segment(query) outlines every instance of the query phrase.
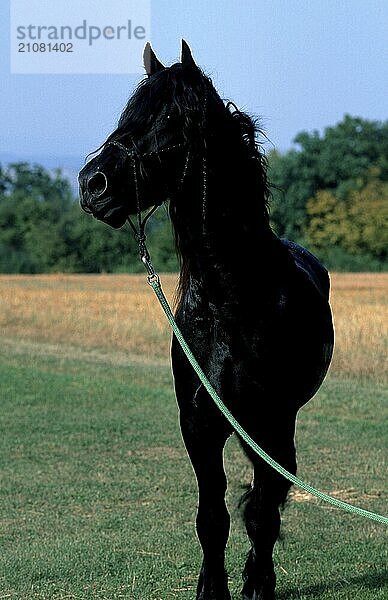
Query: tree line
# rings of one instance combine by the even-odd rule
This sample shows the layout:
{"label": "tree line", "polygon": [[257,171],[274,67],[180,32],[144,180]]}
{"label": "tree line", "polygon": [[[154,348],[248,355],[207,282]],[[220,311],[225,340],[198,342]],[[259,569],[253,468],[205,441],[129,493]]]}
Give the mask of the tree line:
{"label": "tree line", "polygon": [[[371,121],[346,115],[341,122],[323,132],[301,132],[294,139],[294,148],[284,153],[273,151],[268,154],[269,176],[272,186],[271,217],[272,226],[281,237],[286,237],[307,246],[331,269],[344,270],[384,270],[387,264],[388,230],[388,122]],[[137,246],[128,228],[115,231],[82,212],[68,182],[60,170],[49,171],[38,165],[18,163],[0,167],[0,273],[90,272],[131,272],[143,270],[137,259]],[[178,268],[172,233],[166,210],[160,208],[150,224],[149,247],[155,264],[160,271],[173,271]]]}
{"label": "tree line", "polygon": [[324,134],[301,132],[293,140],[297,147],[284,154],[273,152],[269,156],[270,178],[274,184],[271,216],[276,233],[305,245],[319,256],[331,269],[346,270],[386,270],[388,236],[388,122],[371,121],[347,115],[337,126],[325,128]]}
{"label": "tree line", "polygon": [[[41,166],[24,163],[17,163],[0,168],[0,272],[5,273],[94,272],[132,272],[143,269],[138,260],[137,245],[130,230],[126,228],[116,231],[87,215],[80,209],[78,198],[74,197],[70,183],[59,170],[52,172],[45,169]],[[177,262],[175,257],[169,223],[163,214],[159,214],[153,221],[151,229],[159,229],[158,244],[154,235],[151,242],[156,260],[160,259],[162,268],[172,271],[177,269]]]}

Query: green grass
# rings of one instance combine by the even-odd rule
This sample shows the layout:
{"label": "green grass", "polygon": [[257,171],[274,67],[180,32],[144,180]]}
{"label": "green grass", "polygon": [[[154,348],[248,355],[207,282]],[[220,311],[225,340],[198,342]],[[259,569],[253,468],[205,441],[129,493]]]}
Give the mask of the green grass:
{"label": "green grass", "polygon": [[[180,437],[177,412],[169,369],[162,364],[128,365],[85,352],[73,358],[67,353],[43,353],[44,345],[14,345],[0,351],[1,402],[0,471],[0,599],[69,599],[192,600],[201,558],[194,527],[197,496],[195,480]],[[296,495],[284,512],[284,540],[278,544],[275,553],[279,600],[308,599],[381,600],[388,595],[384,573],[385,527]],[[298,430],[299,475],[320,488],[366,508],[384,513],[384,458],[386,450],[386,428],[382,418],[387,389],[380,385],[329,378],[313,402],[300,414]],[[227,562],[233,599],[239,598],[242,565],[248,545],[236,506],[242,484],[249,481],[250,469],[234,438],[227,445],[226,458],[230,489],[227,500],[232,517],[232,530],[228,548]]]}

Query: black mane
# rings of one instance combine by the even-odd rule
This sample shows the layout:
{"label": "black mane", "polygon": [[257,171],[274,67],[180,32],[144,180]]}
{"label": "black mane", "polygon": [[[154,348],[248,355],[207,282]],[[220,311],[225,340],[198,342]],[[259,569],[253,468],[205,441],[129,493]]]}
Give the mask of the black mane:
{"label": "black mane", "polygon": [[256,119],[243,112],[231,101],[224,102],[217,93],[210,78],[197,67],[191,68],[184,67],[181,63],[177,63],[168,68],[142,80],[122,112],[116,129],[107,140],[124,138],[129,135],[134,136],[150,127],[155,118],[167,105],[169,114],[179,121],[184,140],[196,149],[211,136],[216,136],[222,131],[222,139],[230,138],[230,150],[234,148],[244,155],[244,159],[254,160],[260,186],[258,200],[267,203],[270,193],[266,174],[267,168],[267,161],[258,138],[259,134],[265,137]]}

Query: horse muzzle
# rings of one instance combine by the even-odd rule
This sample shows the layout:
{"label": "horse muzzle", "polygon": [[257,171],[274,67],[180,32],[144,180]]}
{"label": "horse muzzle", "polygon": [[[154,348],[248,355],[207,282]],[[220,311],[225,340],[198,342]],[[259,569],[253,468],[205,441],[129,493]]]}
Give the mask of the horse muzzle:
{"label": "horse muzzle", "polygon": [[104,172],[97,170],[90,173],[87,164],[80,172],[78,177],[79,185],[79,194],[81,207],[86,213],[91,214],[97,219],[102,221],[115,228],[121,227],[125,222],[127,218],[126,212],[122,204],[117,204],[109,187],[108,179]]}

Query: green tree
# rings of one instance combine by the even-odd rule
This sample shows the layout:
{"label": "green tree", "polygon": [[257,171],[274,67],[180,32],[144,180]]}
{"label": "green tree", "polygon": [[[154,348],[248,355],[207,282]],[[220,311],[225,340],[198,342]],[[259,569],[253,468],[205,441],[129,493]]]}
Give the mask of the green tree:
{"label": "green tree", "polygon": [[307,223],[303,231],[304,236],[309,246],[321,256],[330,256],[333,247],[339,247],[351,256],[367,256],[382,262],[387,259],[388,241],[388,182],[378,179],[375,171],[362,189],[350,189],[344,197],[338,198],[334,193],[327,190],[318,191],[315,196],[308,201],[306,207]]}
{"label": "green tree", "polygon": [[388,122],[371,121],[346,115],[343,120],[335,126],[326,128],[322,136],[317,131],[299,133],[293,141],[299,147],[282,154],[274,152],[269,155],[270,179],[273,185],[273,198],[271,216],[274,228],[280,235],[303,242],[303,233],[307,225],[306,202],[322,190],[330,191],[338,198],[346,197],[350,190],[362,189],[365,185],[371,167],[377,167],[381,181],[388,181]]}
{"label": "green tree", "polygon": [[64,242],[60,233],[62,222],[72,207],[73,201],[70,185],[61,175],[59,171],[50,173],[38,165],[30,166],[26,163],[18,163],[1,170],[0,193],[0,269],[4,272],[46,272],[54,269],[57,261],[65,251]]}

